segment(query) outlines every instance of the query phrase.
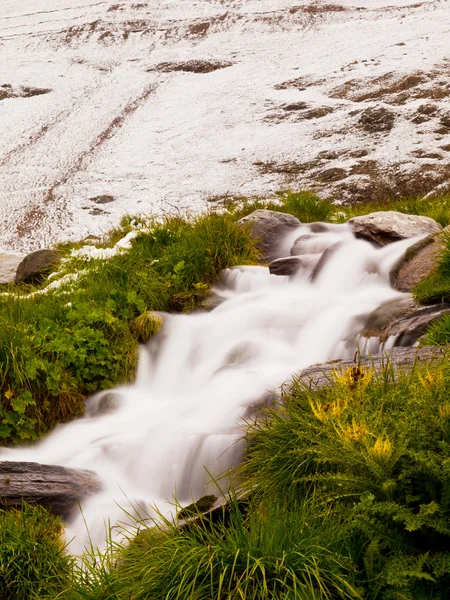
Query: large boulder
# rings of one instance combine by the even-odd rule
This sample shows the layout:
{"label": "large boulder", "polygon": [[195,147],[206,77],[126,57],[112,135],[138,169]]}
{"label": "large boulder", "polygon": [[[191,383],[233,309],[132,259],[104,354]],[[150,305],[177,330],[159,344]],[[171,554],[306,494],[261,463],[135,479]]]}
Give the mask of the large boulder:
{"label": "large boulder", "polygon": [[436,266],[443,249],[443,243],[440,235],[433,234],[421,240],[412,246],[410,246],[391,271],[390,276],[391,285],[397,290],[405,292],[409,292],[423,279],[429,276]]}
{"label": "large boulder", "polygon": [[60,258],[59,254],[56,251],[48,249],[44,249],[33,252],[25,257],[19,265],[17,269],[15,280],[16,284],[21,281],[29,283],[33,283],[37,282],[43,278],[50,268],[59,262]]}
{"label": "large boulder", "polygon": [[10,254],[0,254],[0,284],[4,284],[13,283],[15,280],[17,269],[20,264],[23,260],[24,256],[22,255]]}
{"label": "large boulder", "polygon": [[95,473],[85,470],[73,469],[52,465],[46,465],[30,462],[13,462],[5,461],[0,463],[0,504],[4,506],[20,507],[23,501],[43,506],[56,515],[60,516],[64,519],[68,519],[77,508],[80,501],[85,497],[95,494],[101,490],[101,484]]}
{"label": "large boulder", "polygon": [[280,255],[280,247],[282,246],[283,238],[289,233],[298,228],[301,224],[297,218],[290,214],[264,209],[259,209],[248,215],[240,219],[239,223],[243,225],[250,225],[250,229],[252,237],[257,240],[259,249],[261,250],[264,259],[269,262],[283,256],[283,251]]}
{"label": "large boulder", "polygon": [[420,235],[438,233],[442,228],[438,223],[429,217],[405,214],[393,211],[380,211],[350,219],[348,223],[356,237],[365,239],[378,245],[383,246],[389,243],[404,239],[408,239]]}

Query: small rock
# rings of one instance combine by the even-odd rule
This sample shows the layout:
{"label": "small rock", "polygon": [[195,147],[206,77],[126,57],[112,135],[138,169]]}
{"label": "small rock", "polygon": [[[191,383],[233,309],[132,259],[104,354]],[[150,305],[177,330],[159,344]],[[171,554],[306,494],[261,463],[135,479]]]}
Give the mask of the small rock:
{"label": "small rock", "polygon": [[300,115],[299,118],[306,120],[321,118],[333,112],[334,110],[333,108],[329,107],[318,107],[301,113],[301,117]]}
{"label": "small rock", "polygon": [[269,270],[272,275],[283,276],[289,276],[293,275],[301,268],[305,266],[304,262],[301,257],[294,256],[277,259],[269,263]]}
{"label": "small rock", "polygon": [[292,215],[275,211],[264,209],[258,209],[249,215],[239,220],[240,225],[246,225],[250,224],[252,237],[258,241],[258,246],[263,254],[264,259],[269,262],[278,258],[278,249],[285,235],[293,231],[301,225],[300,221]]}
{"label": "small rock", "polygon": [[366,239],[382,246],[402,239],[406,239],[420,235],[436,233],[441,231],[441,226],[435,221],[428,217],[405,214],[393,211],[379,211],[362,216],[353,218],[348,221],[356,237]]}
{"label": "small rock", "polygon": [[431,115],[436,113],[438,109],[437,105],[433,104],[422,104],[417,110],[418,113],[427,115]]}
{"label": "small rock", "polygon": [[0,254],[0,284],[4,284],[13,283],[15,280],[17,269],[20,264],[24,258],[24,255],[6,254]]}
{"label": "small rock", "polygon": [[303,110],[307,109],[309,105],[305,102],[295,102],[297,103],[293,103],[282,105],[282,109],[286,111],[294,111]]}
{"label": "small rock", "polygon": [[110,195],[98,195],[100,196],[93,197],[89,199],[91,201],[97,204],[104,204],[113,202],[116,200],[114,196]]}
{"label": "small rock", "polygon": [[15,281],[16,283],[22,281],[30,283],[37,282],[43,278],[50,268],[60,261],[60,256],[56,251],[48,249],[36,251],[26,256],[18,266]]}
{"label": "small rock", "polygon": [[383,107],[369,107],[362,112],[359,121],[360,125],[367,131],[372,133],[389,131],[393,128],[395,120],[395,113]]}
{"label": "small rock", "polygon": [[391,285],[397,290],[405,292],[409,292],[423,279],[430,275],[435,268],[439,257],[443,249],[443,244],[440,236],[436,234],[432,234],[413,245],[408,248],[400,260],[394,267],[390,274]]}
{"label": "small rock", "polygon": [[23,501],[43,506],[56,515],[68,519],[77,508],[79,501],[88,496],[98,493],[101,489],[101,484],[95,473],[87,470],[73,469],[52,465],[46,465],[30,462],[11,462],[5,461],[0,463],[0,503],[4,506],[20,507]]}
{"label": "small rock", "polygon": [[329,231],[329,227],[323,223],[317,222],[313,223],[309,223],[309,227],[312,233],[321,233]]}
{"label": "small rock", "polygon": [[318,178],[321,181],[326,182],[330,182],[337,181],[343,179],[347,177],[347,173],[345,169],[336,167],[334,167],[325,170],[319,173]]}
{"label": "small rock", "polygon": [[298,256],[307,253],[309,253],[308,244],[304,244],[313,238],[315,237],[311,234],[305,234],[300,236],[295,240],[294,244],[291,249],[290,256]]}
{"label": "small rock", "polygon": [[447,112],[441,116],[440,121],[441,125],[445,128],[450,129],[450,112]]}

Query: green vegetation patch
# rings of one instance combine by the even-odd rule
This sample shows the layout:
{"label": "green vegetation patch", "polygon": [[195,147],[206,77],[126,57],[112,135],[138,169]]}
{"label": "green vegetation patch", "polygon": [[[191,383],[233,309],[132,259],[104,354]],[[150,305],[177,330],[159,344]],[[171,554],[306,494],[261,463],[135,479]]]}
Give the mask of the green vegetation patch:
{"label": "green vegetation patch", "polygon": [[[71,256],[66,245],[66,261],[54,281],[61,277],[61,285],[54,289],[34,288],[28,285],[6,287],[0,299],[0,443],[16,443],[36,439],[54,425],[82,414],[84,397],[92,393],[132,379],[135,371],[137,342],[146,339],[159,329],[157,319],[148,316],[149,311],[190,310],[205,298],[211,283],[222,269],[230,266],[257,262],[257,251],[246,230],[237,225],[234,218],[228,215],[208,214],[191,221],[171,217],[160,223],[152,221],[136,236],[131,248],[106,259],[87,259],[77,255]],[[130,228],[126,222],[122,236]]]}
{"label": "green vegetation patch", "polygon": [[257,488],[263,503],[280,497],[289,507],[305,497],[316,507],[316,514],[328,514],[327,518],[347,531],[351,545],[351,555],[358,572],[358,581],[365,589],[364,598],[445,599],[450,588],[450,406],[448,395],[450,380],[450,362],[446,359],[440,367],[416,369],[411,375],[398,375],[388,366],[380,377],[363,369],[357,380],[350,371],[338,375],[336,385],[312,393],[296,380],[292,393],[286,396],[282,409],[269,411],[268,418],[251,425],[249,433],[249,458],[242,468],[252,489]]}
{"label": "green vegetation patch", "polygon": [[41,507],[34,507],[24,504],[21,510],[0,511],[0,599],[5,600],[41,600],[45,598],[53,600],[58,597],[59,592],[70,587],[70,582],[73,572],[74,560],[65,553],[62,537],[62,527],[59,519],[50,514],[47,510]]}

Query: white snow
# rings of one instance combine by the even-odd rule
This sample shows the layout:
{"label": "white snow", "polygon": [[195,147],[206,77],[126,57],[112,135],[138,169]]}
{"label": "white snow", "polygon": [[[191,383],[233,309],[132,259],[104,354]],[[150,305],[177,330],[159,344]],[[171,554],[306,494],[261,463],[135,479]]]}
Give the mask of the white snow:
{"label": "white snow", "polygon": [[[0,251],[28,251],[62,240],[102,234],[117,223],[124,214],[200,211],[210,205],[207,201],[224,195],[269,195],[283,187],[314,187],[326,195],[337,191],[342,182],[320,183],[320,171],[334,166],[347,169],[347,182],[367,181],[367,176],[349,172],[360,159],[348,154],[361,149],[382,169],[401,168],[410,174],[425,164],[441,170],[450,155],[441,147],[450,144],[450,130],[439,132],[439,119],[448,106],[448,96],[412,98],[395,105],[386,97],[358,102],[348,95],[337,99],[332,91],[353,79],[357,90],[377,89],[372,79],[392,73],[389,82],[420,71],[430,79],[422,87],[443,90],[450,84],[450,3],[446,0],[329,0],[325,2],[300,0],[167,0],[135,1],[95,0],[2,0],[0,10],[0,85],[9,84],[14,94],[21,86],[53,90],[49,93],[30,97],[7,97],[0,101]],[[392,132],[368,134],[357,125],[359,117],[350,113],[370,106],[385,106],[397,116]],[[196,59],[230,61],[234,65],[208,73],[151,71],[158,63]],[[305,101],[311,109],[330,107],[335,111],[319,118],[298,120],[299,111],[284,111],[282,104]],[[437,112],[420,125],[410,121],[420,105],[433,102]],[[308,166],[293,175],[266,168],[260,163],[292,163]],[[308,80],[306,84],[279,90],[275,86],[300,77]],[[319,153],[337,151],[335,159],[318,160]],[[92,200],[104,194],[116,199],[104,204]],[[412,151],[419,149],[435,158],[413,156]]]}

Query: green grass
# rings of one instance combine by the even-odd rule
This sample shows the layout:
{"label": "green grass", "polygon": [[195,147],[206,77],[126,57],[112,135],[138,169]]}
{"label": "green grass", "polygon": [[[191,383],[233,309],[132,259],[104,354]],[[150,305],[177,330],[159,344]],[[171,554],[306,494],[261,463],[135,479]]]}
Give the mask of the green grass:
{"label": "green grass", "polygon": [[418,302],[425,304],[446,303],[450,302],[450,235],[447,231],[441,235],[443,244],[443,251],[440,256],[439,261],[435,269],[429,276],[418,283],[413,290],[413,295]]}
{"label": "green grass", "polygon": [[230,207],[230,211],[233,216],[238,219],[251,214],[254,210],[265,209],[288,213],[294,215],[303,223],[332,220],[336,212],[336,207],[329,202],[321,199],[316,195],[310,192],[295,192],[287,191],[279,194],[277,199],[271,200],[258,199],[240,202],[236,206]]}
{"label": "green grass", "polygon": [[66,566],[61,567],[66,586],[59,596],[67,600],[146,599],[189,600],[330,600],[341,599],[388,600],[447,600],[450,587],[450,402],[447,394],[450,383],[450,359],[444,355],[441,363],[428,367],[417,364],[410,374],[396,373],[389,363],[379,375],[367,367],[338,372],[329,386],[313,392],[296,379],[282,406],[266,411],[264,419],[248,424],[249,451],[239,471],[240,501],[233,497],[221,513],[205,516],[198,510],[193,521],[181,527],[161,517],[153,529],[138,522],[128,545],[110,543],[107,553],[87,553],[82,569],[74,565],[68,576]]}
{"label": "green grass", "polygon": [[41,507],[33,507],[25,504],[21,510],[0,510],[0,599],[5,600],[41,600],[45,598],[54,600],[60,591],[70,586],[74,564],[73,559],[65,553],[62,537],[62,528],[60,520]]}
{"label": "green grass", "polygon": [[442,365],[427,369],[416,368],[414,374],[402,376],[387,368],[380,378],[363,369],[357,382],[347,372],[340,376],[336,385],[313,393],[298,382],[294,382],[294,391],[285,398],[283,409],[269,411],[269,418],[252,425],[249,432],[249,456],[242,468],[250,489],[257,489],[262,501],[279,497],[288,505],[306,497],[315,504],[317,513],[331,509],[337,523],[343,523],[353,540],[353,559],[360,572],[359,584],[365,587],[365,598],[423,598],[444,599],[450,586],[450,492],[448,473],[450,461],[450,404],[448,398],[450,379],[450,364],[447,358]]}

